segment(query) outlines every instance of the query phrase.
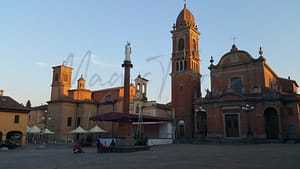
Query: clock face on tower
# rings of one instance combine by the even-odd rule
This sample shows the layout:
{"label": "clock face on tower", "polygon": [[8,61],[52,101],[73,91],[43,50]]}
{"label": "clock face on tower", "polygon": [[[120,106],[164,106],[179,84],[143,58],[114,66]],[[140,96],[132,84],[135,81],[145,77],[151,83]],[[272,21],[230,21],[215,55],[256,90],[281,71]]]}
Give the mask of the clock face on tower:
{"label": "clock face on tower", "polygon": [[141,95],[139,91],[137,91],[136,94],[136,98],[139,99]]}

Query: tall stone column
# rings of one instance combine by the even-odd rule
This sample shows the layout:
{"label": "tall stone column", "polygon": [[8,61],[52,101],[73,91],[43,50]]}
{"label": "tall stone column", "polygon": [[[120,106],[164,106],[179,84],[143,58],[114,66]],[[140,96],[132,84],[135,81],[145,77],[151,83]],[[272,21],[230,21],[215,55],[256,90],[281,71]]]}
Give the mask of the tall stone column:
{"label": "tall stone column", "polygon": [[133,144],[132,141],[133,131],[129,116],[130,95],[130,70],[133,66],[131,63],[130,57],[131,51],[130,43],[128,41],[125,47],[125,59],[122,65],[123,68],[124,66],[124,90],[123,107],[123,111],[125,118],[124,122],[120,122],[119,127],[119,132],[120,136],[124,136],[125,138],[125,145],[129,145]]}

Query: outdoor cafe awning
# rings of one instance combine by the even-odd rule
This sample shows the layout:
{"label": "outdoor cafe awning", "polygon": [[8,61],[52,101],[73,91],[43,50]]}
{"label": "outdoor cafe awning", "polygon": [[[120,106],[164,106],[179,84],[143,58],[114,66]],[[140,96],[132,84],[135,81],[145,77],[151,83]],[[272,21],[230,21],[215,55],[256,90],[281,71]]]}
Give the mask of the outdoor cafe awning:
{"label": "outdoor cafe awning", "polygon": [[[131,114],[127,115],[123,113],[119,112],[108,112],[110,113],[105,113],[103,114],[90,117],[90,120],[97,121],[104,121],[121,122],[126,122],[124,121],[133,122],[138,122],[138,115],[136,114]],[[143,122],[153,122],[166,121],[170,121],[170,119],[166,118],[153,116],[143,115],[142,118]]]}

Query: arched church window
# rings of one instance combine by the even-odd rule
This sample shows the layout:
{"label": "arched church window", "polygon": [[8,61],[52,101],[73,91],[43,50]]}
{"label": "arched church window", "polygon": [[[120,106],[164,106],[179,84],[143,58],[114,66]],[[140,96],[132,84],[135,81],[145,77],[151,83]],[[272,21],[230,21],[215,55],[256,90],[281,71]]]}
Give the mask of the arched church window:
{"label": "arched church window", "polygon": [[176,65],[176,71],[179,71],[179,62],[177,60]]}
{"label": "arched church window", "polygon": [[140,90],[140,83],[137,83],[137,90]]}
{"label": "arched church window", "polygon": [[184,62],[180,61],[180,71],[184,70],[183,69],[183,63]]}
{"label": "arched church window", "polygon": [[179,38],[178,45],[178,50],[181,51],[184,49],[184,40],[182,37],[180,40]]}

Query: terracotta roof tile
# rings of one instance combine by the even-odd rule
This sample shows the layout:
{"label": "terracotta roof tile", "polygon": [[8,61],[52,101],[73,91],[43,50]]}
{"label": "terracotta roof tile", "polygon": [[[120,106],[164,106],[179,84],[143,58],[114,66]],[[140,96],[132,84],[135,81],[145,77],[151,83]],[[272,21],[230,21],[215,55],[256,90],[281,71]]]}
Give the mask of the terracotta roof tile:
{"label": "terracotta roof tile", "polygon": [[9,111],[24,112],[28,112],[31,110],[27,108],[22,105],[10,97],[8,96],[0,96],[0,111]]}

